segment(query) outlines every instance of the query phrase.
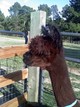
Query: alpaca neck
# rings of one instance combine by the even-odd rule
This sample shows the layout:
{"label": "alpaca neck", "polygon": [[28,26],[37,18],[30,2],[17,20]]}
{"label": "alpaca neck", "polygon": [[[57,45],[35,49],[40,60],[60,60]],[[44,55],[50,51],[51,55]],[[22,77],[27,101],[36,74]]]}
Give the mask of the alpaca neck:
{"label": "alpaca neck", "polygon": [[[49,74],[51,79],[52,87],[54,91],[53,90],[54,94],[58,107],[64,107],[68,105],[73,103],[76,99],[73,91],[69,77],[67,68],[66,63],[62,52],[59,56],[58,54],[57,56],[53,62],[51,66],[51,68],[50,66],[47,70],[49,71]],[[73,107],[79,107],[78,103]]]}

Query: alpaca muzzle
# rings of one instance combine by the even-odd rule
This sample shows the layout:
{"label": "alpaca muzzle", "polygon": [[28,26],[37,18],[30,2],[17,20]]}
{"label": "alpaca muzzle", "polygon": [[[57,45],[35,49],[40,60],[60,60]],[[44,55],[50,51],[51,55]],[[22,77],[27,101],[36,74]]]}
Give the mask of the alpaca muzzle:
{"label": "alpaca muzzle", "polygon": [[30,52],[26,52],[23,56],[23,61],[26,65],[30,66],[32,63],[33,62],[29,59],[31,59],[31,55]]}

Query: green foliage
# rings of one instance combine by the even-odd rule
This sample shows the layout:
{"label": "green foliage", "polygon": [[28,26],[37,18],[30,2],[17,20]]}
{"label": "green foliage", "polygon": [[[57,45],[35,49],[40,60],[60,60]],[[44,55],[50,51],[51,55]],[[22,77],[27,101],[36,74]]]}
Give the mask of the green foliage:
{"label": "green foliage", "polygon": [[0,22],[4,21],[5,18],[3,13],[0,11]]}
{"label": "green foliage", "polygon": [[70,6],[73,7],[76,12],[80,13],[80,0],[70,0]]}
{"label": "green foliage", "polygon": [[11,6],[9,10],[10,16],[9,16],[5,18],[1,11],[0,12],[0,28],[1,30],[6,29],[4,30],[18,31],[24,31],[25,29],[28,30],[30,29],[30,13],[36,10],[32,9],[34,8],[29,7],[24,5],[25,6],[21,6],[17,1],[16,3],[13,3],[15,4]]}
{"label": "green foliage", "polygon": [[[53,5],[50,7],[46,4],[41,4],[38,6],[38,10],[42,10],[46,12],[47,14],[47,23],[56,25],[61,31],[76,32],[80,32],[80,0],[70,0],[70,5],[65,5],[63,8],[61,14],[58,10],[58,9],[57,5]],[[20,31],[25,31],[30,30],[30,16],[31,12],[35,11],[34,9],[30,7],[25,5],[23,6],[22,6],[17,2],[15,2],[10,8],[9,10],[10,16],[6,17],[4,15],[0,10],[0,30],[5,30]]]}
{"label": "green foliage", "polygon": [[80,23],[80,0],[70,0],[70,6],[66,5],[64,6],[62,11],[62,15],[66,20],[68,22],[77,23],[75,24]]}
{"label": "green foliage", "polygon": [[21,5],[17,2],[15,2],[14,5],[11,6],[9,10],[11,16],[17,16],[20,9],[21,9]]}
{"label": "green foliage", "polygon": [[75,32],[80,32],[80,0],[70,0],[70,5],[66,5],[64,6],[61,14],[62,14],[62,17],[64,21],[61,20],[58,24],[59,27],[61,31]]}
{"label": "green foliage", "polygon": [[0,11],[0,30],[3,29],[4,29],[4,22],[5,18],[4,14]]}
{"label": "green foliage", "polygon": [[22,6],[18,13],[19,15],[30,14],[30,12],[36,11],[32,9],[34,8],[32,8],[28,6],[24,6],[26,5]]}
{"label": "green foliage", "polygon": [[61,31],[72,32],[80,32],[80,23],[75,24],[77,23],[68,22],[70,23],[66,22],[61,22],[63,23],[59,23],[59,25],[58,25]]}
{"label": "green foliage", "polygon": [[0,22],[0,30],[4,29],[4,25],[3,27],[1,24]]}
{"label": "green foliage", "polygon": [[47,4],[43,4],[43,5],[38,6],[38,10],[42,10],[46,12],[48,17],[49,15],[50,17],[51,13],[50,6],[49,8]]}
{"label": "green foliage", "polygon": [[52,5],[51,8],[52,19],[55,20],[61,19],[60,18],[60,16],[57,5]]}

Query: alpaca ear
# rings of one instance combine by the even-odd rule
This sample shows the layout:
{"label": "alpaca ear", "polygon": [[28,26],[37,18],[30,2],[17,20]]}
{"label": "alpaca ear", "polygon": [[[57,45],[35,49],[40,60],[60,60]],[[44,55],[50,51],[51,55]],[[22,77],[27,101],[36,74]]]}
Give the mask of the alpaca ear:
{"label": "alpaca ear", "polygon": [[60,35],[58,30],[55,26],[48,24],[45,25],[47,26],[42,26],[41,31],[41,32],[43,35],[44,36],[49,36],[53,39],[58,36]]}
{"label": "alpaca ear", "polygon": [[42,25],[41,32],[43,35],[44,36],[50,36],[50,32],[48,27],[46,25],[45,27],[43,26]]}
{"label": "alpaca ear", "polygon": [[53,40],[53,42],[54,42],[56,47],[59,49],[62,47],[62,38],[58,30],[55,26],[54,27],[53,25],[49,27],[50,31],[50,35]]}
{"label": "alpaca ear", "polygon": [[62,47],[62,39],[60,34],[58,30],[54,25],[46,24],[45,28],[43,25],[42,28],[42,32],[43,36],[47,36],[51,37],[53,41],[55,44],[55,46],[59,48]]}

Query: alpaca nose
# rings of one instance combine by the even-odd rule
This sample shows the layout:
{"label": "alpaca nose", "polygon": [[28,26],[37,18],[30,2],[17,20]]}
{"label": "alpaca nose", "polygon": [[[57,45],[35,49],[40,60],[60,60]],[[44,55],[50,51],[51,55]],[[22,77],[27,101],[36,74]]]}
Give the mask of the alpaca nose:
{"label": "alpaca nose", "polygon": [[30,62],[31,55],[30,52],[27,52],[23,54],[23,62],[26,63]]}
{"label": "alpaca nose", "polygon": [[23,60],[29,59],[30,56],[29,52],[25,52],[27,53],[23,54]]}
{"label": "alpaca nose", "polygon": [[27,66],[31,66],[32,65],[31,56],[30,52],[26,52],[23,56],[23,61],[26,65]]}

